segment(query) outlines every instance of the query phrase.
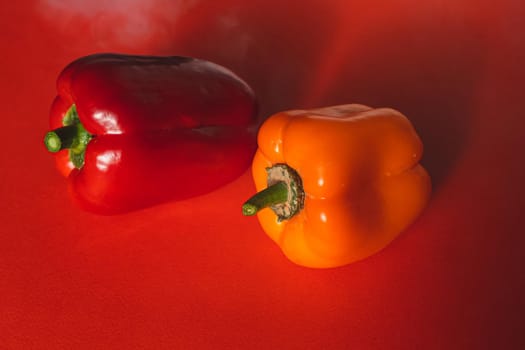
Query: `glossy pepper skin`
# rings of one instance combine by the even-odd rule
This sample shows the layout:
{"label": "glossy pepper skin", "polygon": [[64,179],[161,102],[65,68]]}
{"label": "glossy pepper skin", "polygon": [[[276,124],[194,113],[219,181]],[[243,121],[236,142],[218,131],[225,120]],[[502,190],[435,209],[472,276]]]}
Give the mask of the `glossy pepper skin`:
{"label": "glossy pepper skin", "polygon": [[256,148],[255,135],[253,131],[257,110],[254,94],[248,85],[228,69],[207,61],[192,58],[175,56],[171,57],[135,56],[112,54],[97,54],[78,59],[67,66],[58,77],[57,84],[58,95],[53,102],[50,114],[50,129],[56,129],[68,125],[81,125],[89,137],[84,149],[73,146],[56,152],[57,167],[68,179],[70,192],[77,203],[86,210],[101,214],[118,214],[151,206],[165,201],[183,199],[206,193],[233,180],[248,168]]}
{"label": "glossy pepper skin", "polygon": [[341,266],[367,257],[382,249],[414,221],[426,206],[431,194],[431,183],[429,175],[419,163],[423,150],[422,143],[408,119],[397,111],[385,108],[375,109],[362,105],[350,104],[317,109],[288,111],[275,114],[265,121],[258,134],[259,147],[253,160],[252,171],[257,190],[262,191],[270,185],[269,170],[278,165],[284,165],[294,170],[299,176],[304,195],[298,211],[288,219],[279,218],[271,208],[265,208],[257,213],[262,228],[280,247],[286,256],[299,265],[316,268],[325,268]]}

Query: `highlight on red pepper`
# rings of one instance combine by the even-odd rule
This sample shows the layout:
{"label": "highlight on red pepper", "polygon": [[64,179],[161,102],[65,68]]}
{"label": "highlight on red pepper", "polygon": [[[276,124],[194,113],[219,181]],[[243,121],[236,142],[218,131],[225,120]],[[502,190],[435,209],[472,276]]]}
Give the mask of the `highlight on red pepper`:
{"label": "highlight on red pepper", "polygon": [[188,198],[209,192],[235,179],[248,168],[256,148],[255,126],[257,106],[253,91],[244,81],[228,69],[208,61],[192,58],[175,56],[167,57],[96,54],[81,58],[69,64],[60,74],[57,81],[58,94],[52,105],[50,115],[50,131],[46,134],[44,142],[48,150],[56,154],[56,164],[61,173],[68,178],[70,192],[77,203],[86,210],[101,214],[118,214],[147,207],[163,202]]}
{"label": "highlight on red pepper", "polygon": [[342,266],[367,257],[379,251],[415,221],[428,203],[431,192],[431,183],[429,175],[419,163],[423,152],[422,142],[408,119],[397,111],[387,108],[373,109],[363,105],[350,104],[309,110],[294,110],[277,113],[266,120],[259,130],[258,139],[259,146],[252,163],[252,171],[257,193],[244,204],[242,209],[244,215],[257,215],[263,229],[273,241],[279,245],[285,255],[296,264],[314,268],[326,268]]}

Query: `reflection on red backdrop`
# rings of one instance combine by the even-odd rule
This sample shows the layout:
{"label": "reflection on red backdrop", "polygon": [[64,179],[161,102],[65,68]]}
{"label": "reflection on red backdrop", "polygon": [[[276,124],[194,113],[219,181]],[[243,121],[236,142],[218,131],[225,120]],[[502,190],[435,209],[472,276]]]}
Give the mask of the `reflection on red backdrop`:
{"label": "reflection on red backdrop", "polygon": [[[28,0],[1,4],[0,16],[3,36],[0,94],[3,103],[4,145],[0,154],[1,233],[0,238],[0,347],[8,349],[117,348],[262,348],[302,349],[337,348],[426,348],[518,348],[525,347],[521,321],[524,310],[523,247],[524,168],[520,149],[524,148],[522,112],[525,6],[511,0],[491,4],[481,1],[351,0],[286,2],[268,1],[137,0],[91,1]],[[198,56],[229,67],[251,84],[261,100],[261,120],[277,110],[355,102],[397,108],[411,119],[426,145],[423,162],[433,177],[435,192],[428,209],[415,224],[381,253],[348,267],[330,270],[309,270],[292,265],[263,233],[255,220],[241,217],[239,205],[254,190],[249,172],[231,184],[202,197],[114,217],[93,216],[70,205],[64,183],[41,143],[54,90],[54,80],[63,66],[78,56],[103,51],[149,54]]]}

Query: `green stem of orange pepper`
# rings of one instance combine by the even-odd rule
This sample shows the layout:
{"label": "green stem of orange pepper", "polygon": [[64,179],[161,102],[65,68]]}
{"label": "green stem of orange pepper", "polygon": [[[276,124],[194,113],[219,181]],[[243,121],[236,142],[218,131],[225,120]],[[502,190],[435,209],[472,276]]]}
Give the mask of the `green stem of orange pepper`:
{"label": "green stem of orange pepper", "polygon": [[244,203],[242,207],[242,211],[243,215],[248,216],[254,215],[260,210],[267,207],[278,204],[286,202],[288,198],[288,186],[283,182],[278,182],[259,192],[254,195]]}
{"label": "green stem of orange pepper", "polygon": [[285,164],[277,163],[270,167],[266,168],[267,178],[267,187],[254,195],[243,205],[242,210],[244,215],[254,215],[260,210],[267,207],[271,208],[277,216],[279,222],[285,220],[289,219],[296,214],[303,208],[304,196],[304,192],[300,175],[292,168]]}

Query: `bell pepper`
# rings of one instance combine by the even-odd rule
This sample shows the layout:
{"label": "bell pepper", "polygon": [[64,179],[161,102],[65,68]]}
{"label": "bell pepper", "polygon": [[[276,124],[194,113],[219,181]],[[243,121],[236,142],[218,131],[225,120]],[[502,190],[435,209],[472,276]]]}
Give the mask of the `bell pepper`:
{"label": "bell pepper", "polygon": [[299,265],[316,268],[338,267],[367,257],[381,250],[415,220],[429,201],[431,190],[430,176],[419,163],[423,150],[422,142],[408,119],[399,112],[387,108],[373,109],[363,105],[349,104],[309,110],[294,110],[277,113],[264,122],[258,133],[258,148],[252,164],[253,179],[258,192],[243,205],[243,215],[257,215],[263,229],[271,239],[277,243],[288,258]]}
{"label": "bell pepper", "polygon": [[56,164],[61,173],[68,177],[69,189],[75,202],[86,210],[101,214],[116,214],[144,208],[166,201],[184,199],[206,193],[233,180],[248,168],[256,148],[255,122],[257,109],[254,93],[248,85],[231,71],[219,65],[199,59],[175,56],[171,57],[137,56],[112,54],[95,54],[78,59],[67,66],[58,77],[57,86],[58,94],[52,105],[50,115],[50,130],[45,137],[45,144],[48,150],[56,153]]}

